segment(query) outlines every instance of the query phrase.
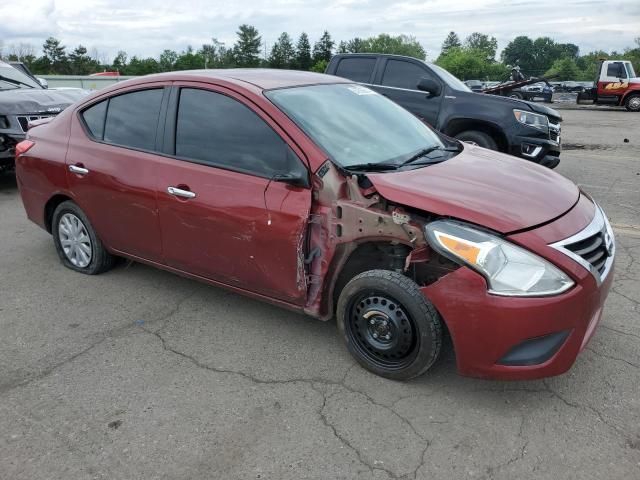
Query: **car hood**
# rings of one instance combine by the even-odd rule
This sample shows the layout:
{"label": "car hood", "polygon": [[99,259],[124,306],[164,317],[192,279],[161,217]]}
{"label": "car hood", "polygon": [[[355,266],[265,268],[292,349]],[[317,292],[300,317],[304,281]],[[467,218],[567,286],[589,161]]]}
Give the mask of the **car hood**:
{"label": "car hood", "polygon": [[90,92],[82,89],[64,90],[34,89],[20,88],[22,89],[0,90],[0,114],[5,115],[58,113],[70,105],[83,98]]}
{"label": "car hood", "polygon": [[463,152],[444,162],[408,171],[368,174],[368,177],[378,192],[390,201],[442,216],[455,218],[480,225],[505,234],[531,228],[561,216],[572,208],[579,199],[579,190],[573,182],[547,168],[528,161],[475,146],[465,144]]}
{"label": "car hood", "polygon": [[517,109],[523,109],[530,110],[550,117],[553,122],[562,122],[562,116],[558,111],[535,102],[531,102],[519,99],[486,93],[482,93],[484,96],[486,102],[493,102],[497,107],[505,107]]}

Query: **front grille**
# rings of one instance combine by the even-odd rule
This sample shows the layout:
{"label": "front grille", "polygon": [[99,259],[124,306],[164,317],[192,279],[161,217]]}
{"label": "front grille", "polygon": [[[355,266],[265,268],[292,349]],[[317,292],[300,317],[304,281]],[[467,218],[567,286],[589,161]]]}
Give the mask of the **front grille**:
{"label": "front grille", "polygon": [[611,227],[600,207],[596,206],[596,212],[593,220],[585,229],[569,238],[553,244],[551,246],[571,257],[589,271],[595,278],[599,285],[607,276],[613,264],[615,253],[615,241]]}
{"label": "front grille", "polygon": [[29,122],[37,120],[44,118],[48,118],[56,115],[54,114],[49,114],[45,115],[25,115],[17,116],[17,120],[23,132],[27,132]]}
{"label": "front grille", "polygon": [[560,143],[560,138],[561,128],[559,123],[557,124],[549,123],[549,136],[550,140],[556,142],[556,143]]}
{"label": "front grille", "polygon": [[583,240],[570,244],[565,245],[565,248],[571,251],[582,258],[596,269],[601,275],[604,269],[606,261],[609,255],[606,247],[605,238],[605,232],[601,231]]}

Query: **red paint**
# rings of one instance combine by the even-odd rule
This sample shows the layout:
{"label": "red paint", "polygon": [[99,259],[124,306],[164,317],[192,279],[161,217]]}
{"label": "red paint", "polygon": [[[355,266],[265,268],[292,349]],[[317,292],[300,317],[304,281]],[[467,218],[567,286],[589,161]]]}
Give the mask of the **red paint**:
{"label": "red paint", "polygon": [[[444,317],[453,338],[460,373],[488,378],[525,379],[559,374],[567,370],[593,333],[612,281],[612,272],[600,288],[585,268],[548,245],[581,231],[594,217],[594,205],[573,183],[550,170],[519,159],[467,145],[461,155],[441,164],[409,171],[368,175],[374,185],[363,191],[332,168],[321,177],[314,174],[326,161],[326,154],[263,95],[263,89],[296,85],[344,82],[339,78],[302,72],[254,70],[227,70],[216,72],[179,72],[135,79],[106,88],[61,113],[51,122],[34,127],[29,133],[30,150],[21,150],[16,162],[18,183],[28,217],[46,229],[47,203],[65,197],[75,200],[87,215],[106,247],[112,252],[320,318],[331,317],[332,290],[338,272],[357,245],[367,241],[391,241],[415,248],[406,263],[427,263],[432,253],[422,237],[409,241],[404,230],[383,218],[390,219],[393,208],[410,213],[411,221],[403,227],[420,233],[423,223],[411,208],[433,215],[462,219],[510,235],[510,240],[551,261],[573,278],[577,286],[561,295],[543,298],[516,298],[488,295],[484,278],[464,266],[421,289]],[[90,140],[79,121],[78,112],[85,106],[114,94],[149,86],[194,86],[224,93],[245,104],[273,128],[309,168],[313,189],[295,187],[268,179],[178,160],[166,155],[123,148]],[[569,329],[573,333],[555,356],[544,364],[532,367],[508,367],[495,364],[511,347],[525,339]],[[198,193],[195,199],[182,199],[167,194],[169,185]],[[319,247],[322,253],[305,268],[304,261],[310,255],[310,246]],[[67,170],[70,165],[85,167],[90,173],[82,177]],[[380,195],[390,203],[389,211],[370,196]],[[338,204],[344,205],[343,217],[338,217]]]}

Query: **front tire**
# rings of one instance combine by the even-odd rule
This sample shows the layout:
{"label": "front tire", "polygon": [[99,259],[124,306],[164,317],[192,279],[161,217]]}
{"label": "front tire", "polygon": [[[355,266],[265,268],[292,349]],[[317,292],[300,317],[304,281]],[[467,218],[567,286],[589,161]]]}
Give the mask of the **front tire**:
{"label": "front tire", "polygon": [[455,138],[463,142],[470,143],[470,144],[497,151],[498,149],[496,141],[489,135],[483,132],[474,130],[469,130],[458,133]]}
{"label": "front tire", "polygon": [[348,349],[358,363],[368,370],[378,375],[395,380],[406,380],[419,376],[428,370],[438,358],[442,342],[442,325],[440,317],[433,306],[424,296],[415,282],[400,273],[384,270],[370,270],[356,276],[345,286],[340,295],[337,308],[337,324]]}
{"label": "front tire", "polygon": [[628,111],[635,112],[640,112],[640,95],[636,94],[627,97],[625,101],[625,107]]}
{"label": "front tire", "polygon": [[116,259],[105,248],[85,214],[76,203],[69,201],[64,201],[55,209],[52,219],[52,232],[55,248],[62,262],[66,267],[81,273],[92,275],[100,274],[112,268]]}

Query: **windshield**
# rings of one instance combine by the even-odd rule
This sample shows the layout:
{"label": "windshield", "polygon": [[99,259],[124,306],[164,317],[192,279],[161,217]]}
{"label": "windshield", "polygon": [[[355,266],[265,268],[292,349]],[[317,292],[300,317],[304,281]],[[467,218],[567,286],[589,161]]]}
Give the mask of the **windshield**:
{"label": "windshield", "polygon": [[441,148],[445,147],[439,136],[413,115],[387,98],[363,86],[354,84],[331,84],[296,87],[274,90],[265,93],[268,98],[285,113],[301,128],[339,165],[346,167],[365,163],[370,164],[386,163],[402,159],[419,150],[434,147]]}
{"label": "windshield", "polygon": [[435,71],[438,76],[451,88],[455,90],[467,92],[471,92],[471,89],[460,80],[454,76],[446,70],[434,64],[430,64],[431,69]]}
{"label": "windshield", "polygon": [[38,83],[23,73],[4,62],[0,62],[0,89],[30,88],[42,88]]}

